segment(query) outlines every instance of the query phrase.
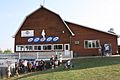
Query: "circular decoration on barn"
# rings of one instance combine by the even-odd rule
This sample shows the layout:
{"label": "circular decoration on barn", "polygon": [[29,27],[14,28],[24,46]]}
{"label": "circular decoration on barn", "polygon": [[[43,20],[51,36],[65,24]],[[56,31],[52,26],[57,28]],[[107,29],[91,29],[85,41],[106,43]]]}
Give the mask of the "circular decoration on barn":
{"label": "circular decoration on barn", "polygon": [[57,42],[59,39],[59,37],[54,37],[53,40],[53,42]]}
{"label": "circular decoration on barn", "polygon": [[34,39],[34,42],[39,42],[40,41],[40,37],[39,39],[38,37]]}
{"label": "circular decoration on barn", "polygon": [[33,40],[33,38],[29,38],[28,41],[28,42],[32,42]]}
{"label": "circular decoration on barn", "polygon": [[54,37],[48,37],[46,40],[46,42],[51,42],[53,38]]}
{"label": "circular decoration on barn", "polygon": [[46,39],[47,38],[42,38],[41,37],[40,42],[44,42]]}

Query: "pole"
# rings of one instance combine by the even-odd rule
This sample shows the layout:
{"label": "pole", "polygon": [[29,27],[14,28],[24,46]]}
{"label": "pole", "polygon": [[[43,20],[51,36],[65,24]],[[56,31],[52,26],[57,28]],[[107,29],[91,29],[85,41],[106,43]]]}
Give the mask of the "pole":
{"label": "pole", "polygon": [[18,56],[19,54],[19,61],[21,58],[21,56],[19,52]]}
{"label": "pole", "polygon": [[8,80],[10,80],[10,73],[11,75],[10,69],[10,65],[8,65]]}
{"label": "pole", "polygon": [[37,60],[39,58],[38,53],[37,51]]}

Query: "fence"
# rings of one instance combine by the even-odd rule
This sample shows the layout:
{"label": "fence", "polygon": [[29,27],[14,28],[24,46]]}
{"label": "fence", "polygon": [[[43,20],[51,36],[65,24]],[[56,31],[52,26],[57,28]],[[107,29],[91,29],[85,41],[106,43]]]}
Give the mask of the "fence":
{"label": "fence", "polygon": [[58,55],[58,60],[59,58],[59,56],[62,54],[63,61],[65,59],[72,59],[73,57],[73,51],[68,51],[66,52],[62,51],[60,52],[30,52],[32,53],[28,52],[17,53],[5,54],[0,54],[0,59],[46,59],[44,60],[50,59],[51,55]]}

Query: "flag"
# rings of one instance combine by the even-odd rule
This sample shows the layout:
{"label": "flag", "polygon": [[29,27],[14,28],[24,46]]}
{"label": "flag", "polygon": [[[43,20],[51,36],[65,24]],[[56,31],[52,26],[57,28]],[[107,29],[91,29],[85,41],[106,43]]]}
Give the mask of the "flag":
{"label": "flag", "polygon": [[41,34],[43,38],[44,40],[45,38],[45,33],[44,29],[43,29]]}

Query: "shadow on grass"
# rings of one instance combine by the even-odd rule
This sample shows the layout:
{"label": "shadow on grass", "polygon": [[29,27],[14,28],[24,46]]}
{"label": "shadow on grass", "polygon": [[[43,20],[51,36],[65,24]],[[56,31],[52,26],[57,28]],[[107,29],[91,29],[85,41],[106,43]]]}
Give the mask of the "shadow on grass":
{"label": "shadow on grass", "polygon": [[[75,66],[71,69],[69,70],[77,70],[90,68],[99,67],[108,66],[118,64],[120,64],[120,57],[99,57],[97,58],[85,58],[73,59],[72,61],[74,65]],[[47,71],[42,71],[34,72],[26,74],[21,75],[21,76],[14,79],[11,80],[16,80],[29,77],[42,74],[50,73],[55,72],[67,71],[70,69],[64,69],[63,65],[62,67],[61,65],[60,67],[53,70],[51,69],[45,70]]]}

